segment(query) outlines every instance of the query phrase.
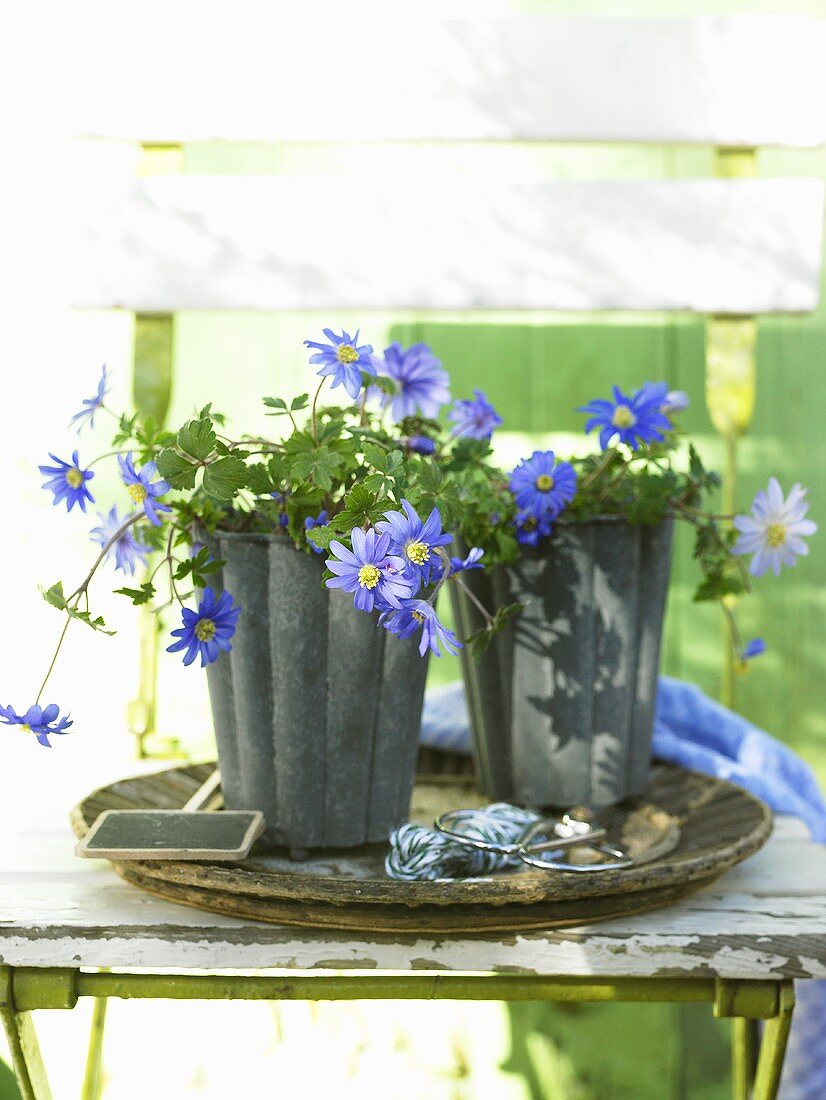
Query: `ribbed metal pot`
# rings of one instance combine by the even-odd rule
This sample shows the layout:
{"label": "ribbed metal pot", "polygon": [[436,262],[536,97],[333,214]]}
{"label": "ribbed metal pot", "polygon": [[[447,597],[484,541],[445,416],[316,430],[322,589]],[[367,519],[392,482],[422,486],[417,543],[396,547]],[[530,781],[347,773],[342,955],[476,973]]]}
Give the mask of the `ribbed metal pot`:
{"label": "ribbed metal pot", "polygon": [[210,576],[216,590],[226,587],[242,610],[231,650],[207,669],[225,803],[229,809],[259,809],[265,814],[267,842],[300,850],[317,847],[347,847],[386,840],[392,830],[407,819],[415,772],[427,660],[419,656],[414,639],[401,640],[378,627],[375,616],[354,610],[352,596],[322,586],[323,558],[299,551],[281,535],[218,533],[209,539],[214,555],[226,563],[220,573]]}
{"label": "ribbed metal pot", "polygon": [[[478,779],[487,797],[540,807],[607,806],[644,790],[648,780],[661,637],[670,568],[673,523],[667,520],[655,527],[630,524],[619,517],[601,517],[585,523],[557,523],[554,535],[535,548],[524,547],[517,565],[462,575],[473,592],[489,608],[521,601],[525,610],[478,661],[463,650],[463,665]],[[455,583],[450,589],[461,637],[483,624],[478,611]]]}

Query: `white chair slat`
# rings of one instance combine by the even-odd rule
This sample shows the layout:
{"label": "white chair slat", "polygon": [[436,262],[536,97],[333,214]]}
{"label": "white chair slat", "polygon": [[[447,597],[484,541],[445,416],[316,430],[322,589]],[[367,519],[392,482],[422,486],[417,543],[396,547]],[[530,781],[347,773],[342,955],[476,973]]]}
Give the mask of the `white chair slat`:
{"label": "white chair slat", "polygon": [[467,180],[438,181],[284,177],[167,176],[85,189],[77,201],[72,299],[77,306],[152,311],[214,309],[427,309],[686,310],[704,312],[748,313],[808,311],[816,307],[819,290],[824,187],[811,179],[626,182],[566,182],[468,186]]}
{"label": "white chair slat", "polygon": [[315,20],[277,5],[236,3],[227,19],[206,19],[200,5],[164,3],[156,21],[150,13],[130,22],[128,44],[123,39],[122,14],[116,4],[95,5],[94,34],[75,34],[68,55],[72,66],[60,106],[73,133],[150,142],[415,139],[705,143],[727,145],[815,145],[826,141],[826,22],[796,15],[742,15],[727,17],[644,19],[570,18],[522,14],[497,18],[445,19],[425,15]]}

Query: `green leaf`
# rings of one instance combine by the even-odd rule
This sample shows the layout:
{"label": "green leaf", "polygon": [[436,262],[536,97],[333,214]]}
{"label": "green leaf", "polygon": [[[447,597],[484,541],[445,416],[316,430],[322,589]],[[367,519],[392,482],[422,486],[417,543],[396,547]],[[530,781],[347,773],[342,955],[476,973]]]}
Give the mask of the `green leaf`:
{"label": "green leaf", "polygon": [[56,608],[64,611],[66,607],[66,600],[64,594],[62,581],[59,581],[48,589],[40,588],[40,591],[47,603]]}
{"label": "green leaf", "polygon": [[290,410],[292,412],[300,411],[308,407],[309,401],[309,394],[303,394],[296,397],[291,401]]}
{"label": "green leaf", "polygon": [[180,429],[177,436],[178,448],[187,455],[200,462],[206,461],[214,451],[216,442],[216,436],[212,426],[212,420],[208,417],[191,420]]}
{"label": "green leaf", "polygon": [[282,398],[266,397],[263,399],[263,403],[266,407],[280,410],[283,412],[287,412],[287,406],[285,401]]}
{"label": "green leaf", "polygon": [[373,523],[382,518],[388,509],[388,501],[379,502],[375,494],[368,489],[362,484],[357,484],[345,497],[345,508],[330,522],[338,532],[349,532],[355,527]]}
{"label": "green leaf", "polygon": [[386,472],[388,467],[388,454],[383,448],[372,442],[365,442],[362,446],[362,451],[367,462],[381,472]]}
{"label": "green leaf", "polygon": [[75,607],[68,606],[63,590],[62,582],[58,582],[48,589],[40,588],[41,593],[48,604],[62,611],[72,618],[83,622],[95,630],[112,636],[115,632],[105,629],[105,623],[102,617],[98,616],[93,619],[89,611],[80,611]]}
{"label": "green leaf", "polygon": [[204,473],[203,488],[209,495],[221,501],[231,500],[237,493],[241,489],[247,485],[247,468],[242,460],[231,455],[220,459],[206,467]]}
{"label": "green leaf", "polygon": [[162,478],[169,482],[174,489],[194,489],[198,467],[192,464],[189,460],[170,448],[161,451],[157,459],[157,468]]}
{"label": "green leaf", "polygon": [[74,608],[67,607],[65,610],[70,617],[78,620],[84,623],[92,629],[110,636],[114,635],[116,631],[106,629],[104,619],[100,616],[92,617],[90,612],[86,611],[81,612]]}
{"label": "green leaf", "polygon": [[116,594],[122,594],[129,597],[136,606],[148,603],[155,594],[155,588],[151,583],[147,582],[142,584],[139,589],[134,589],[126,587],[115,590]]}
{"label": "green leaf", "polygon": [[331,541],[337,537],[337,532],[329,525],[322,525],[312,528],[306,532],[307,539],[320,549],[324,550],[328,549]]}
{"label": "green leaf", "polygon": [[292,463],[292,472],[293,478],[299,481],[311,481],[324,491],[328,491],[332,488],[333,478],[336,472],[344,463],[344,459],[339,455],[325,448],[319,448],[312,452],[299,454]]}

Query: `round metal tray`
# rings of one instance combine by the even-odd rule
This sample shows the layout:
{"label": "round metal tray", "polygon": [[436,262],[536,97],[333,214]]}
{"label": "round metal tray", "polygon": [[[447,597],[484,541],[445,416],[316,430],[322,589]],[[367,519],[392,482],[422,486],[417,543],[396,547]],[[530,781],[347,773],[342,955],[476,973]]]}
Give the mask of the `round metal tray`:
{"label": "round metal tray", "polygon": [[[728,782],[666,764],[656,764],[646,793],[604,814],[604,823],[637,862],[627,870],[572,874],[527,868],[456,881],[401,882],[388,879],[383,868],[386,845],[312,852],[304,863],[291,861],[285,851],[256,848],[242,864],[129,860],[113,864],[121,877],[154,894],[203,909],[275,923],[377,932],[478,932],[560,927],[635,913],[661,906],[707,883],[763,845],[771,831],[771,812],[759,799]],[[102,810],[114,808],[179,808],[210,773],[211,764],[175,768],[115,783],[90,794],[71,812],[75,834],[82,837]],[[418,776],[410,819],[431,826],[435,815],[452,808],[485,804],[468,776]]]}

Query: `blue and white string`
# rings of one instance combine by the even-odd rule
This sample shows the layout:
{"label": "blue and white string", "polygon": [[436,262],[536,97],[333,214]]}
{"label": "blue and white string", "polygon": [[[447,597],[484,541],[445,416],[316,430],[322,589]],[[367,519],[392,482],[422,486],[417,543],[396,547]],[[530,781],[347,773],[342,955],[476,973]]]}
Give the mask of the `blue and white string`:
{"label": "blue and white string", "polygon": [[[480,876],[507,869],[520,864],[518,857],[479,850],[463,844],[440,831],[408,822],[395,830],[390,838],[390,850],[384,862],[388,877],[405,881],[449,879]],[[529,826],[540,820],[536,813],[505,803],[495,803],[483,808],[456,811],[452,820],[452,828],[470,838],[504,846],[514,844]]]}

